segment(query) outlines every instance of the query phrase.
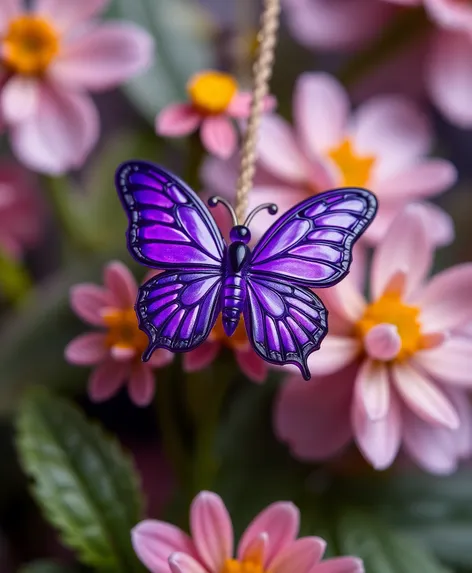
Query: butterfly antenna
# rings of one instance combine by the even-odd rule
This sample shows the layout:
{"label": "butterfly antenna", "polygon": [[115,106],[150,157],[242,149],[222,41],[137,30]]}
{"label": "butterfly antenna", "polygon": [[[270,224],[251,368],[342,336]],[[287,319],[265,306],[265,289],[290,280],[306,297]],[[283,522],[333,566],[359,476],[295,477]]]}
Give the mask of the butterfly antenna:
{"label": "butterfly antenna", "polygon": [[219,196],[211,196],[208,201],[208,205],[212,208],[216,207],[218,203],[220,203],[224,205],[230,214],[233,222],[233,225],[236,226],[238,225],[238,221],[236,215],[236,214],[231,204],[225,199]]}
{"label": "butterfly antenna", "polygon": [[276,204],[270,203],[267,203],[260,205],[253,210],[247,217],[244,223],[244,227],[249,227],[249,225],[255,216],[257,214],[261,211],[264,210],[268,210],[269,214],[273,215],[277,214],[278,210],[278,208]]}

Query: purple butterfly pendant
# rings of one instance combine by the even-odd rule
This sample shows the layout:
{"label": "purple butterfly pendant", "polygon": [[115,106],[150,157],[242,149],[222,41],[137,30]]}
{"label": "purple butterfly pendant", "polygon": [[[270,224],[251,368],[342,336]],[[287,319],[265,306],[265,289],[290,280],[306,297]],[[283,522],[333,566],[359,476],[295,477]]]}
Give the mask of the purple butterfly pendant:
{"label": "purple butterfly pendant", "polygon": [[228,246],[205,204],[185,183],[161,167],[143,161],[132,161],[119,166],[116,175],[116,188],[129,219],[127,238],[129,251],[138,262],[164,272],[151,279],[140,288],[136,308],[140,328],[148,335],[150,343],[142,358],[146,362],[156,348],[164,348],[174,352],[192,351],[206,340],[221,311],[224,330],[229,337],[233,334],[242,316],[250,343],[261,358],[276,365],[295,364],[305,379],[310,379],[307,357],[318,348],[327,332],[327,311],[322,302],[310,289],[333,286],[347,275],[352,257],[352,247],[374,218],[377,206],[376,197],[366,189],[346,188],[329,191],[303,201],[278,218],[262,237],[253,250],[248,246],[251,236],[248,226],[257,212],[267,209],[272,215],[277,213],[277,205],[265,203],[252,211],[242,226],[238,225],[233,209],[225,199],[213,197],[207,202],[211,208],[222,202],[231,213],[234,222]]}

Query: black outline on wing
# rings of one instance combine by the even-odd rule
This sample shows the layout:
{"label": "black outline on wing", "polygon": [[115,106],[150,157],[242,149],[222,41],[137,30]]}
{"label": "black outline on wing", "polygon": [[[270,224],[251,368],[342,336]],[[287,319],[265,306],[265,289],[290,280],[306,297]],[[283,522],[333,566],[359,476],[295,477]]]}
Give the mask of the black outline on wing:
{"label": "black outline on wing", "polygon": [[[311,375],[307,363],[308,356],[319,348],[328,331],[327,326],[327,319],[328,311],[319,298],[309,289],[291,284],[287,281],[279,278],[275,279],[250,273],[246,276],[247,286],[247,296],[244,309],[244,319],[248,338],[256,353],[263,359],[271,363],[278,365],[292,364],[298,367],[306,380],[310,379]],[[275,320],[282,321],[291,334],[295,331],[286,318],[291,318],[299,330],[303,331],[308,340],[302,344],[295,336],[291,335],[294,344],[297,348],[297,352],[278,353],[277,351],[270,351],[267,342],[266,316],[270,316]],[[279,317],[267,312],[260,303],[260,298],[254,289],[254,283],[260,283],[264,287],[276,292],[283,302],[285,307],[284,313]],[[264,340],[262,344],[255,340],[253,318],[257,320],[256,315],[260,312],[262,316],[264,332]],[[290,308],[294,308],[305,317],[307,321],[318,325],[318,331],[313,335],[301,324],[300,320],[290,312]],[[301,308],[288,301],[294,298],[315,310],[319,315],[318,322]],[[280,336],[280,329],[274,324],[278,336]]]}
{"label": "black outline on wing", "polygon": [[[118,194],[128,217],[129,223],[127,234],[128,249],[137,261],[150,267],[164,270],[179,269],[202,269],[221,268],[226,245],[222,235],[216,223],[203,202],[192,189],[176,176],[170,172],[150,162],[137,160],[124,163],[116,170],[115,184]],[[142,253],[140,246],[144,243],[159,243],[165,249],[165,241],[138,237],[139,230],[157,223],[154,221],[141,219],[140,211],[144,208],[157,210],[172,216],[175,221],[171,223],[159,222],[159,225],[167,226],[180,231],[188,235],[187,231],[180,222],[178,211],[180,207],[190,207],[195,210],[209,231],[219,252],[219,259],[215,259],[211,253],[204,251],[198,243],[192,240],[184,245],[192,246],[209,257],[215,260],[214,264],[195,262],[184,260],[177,262],[163,262],[154,261]],[[172,207],[167,208],[145,203],[137,203],[133,195],[138,190],[146,190],[156,193],[160,193],[173,202]],[[128,176],[134,172],[138,172],[155,179],[157,184],[164,185],[163,191],[146,186],[141,186],[136,183],[131,183]],[[179,192],[183,194],[188,202],[184,204],[177,204],[168,193],[168,189],[171,185],[175,185]],[[156,179],[153,173],[166,179],[167,183]]]}
{"label": "black outline on wing", "polygon": [[[377,201],[375,197],[370,191],[359,188],[341,188],[325,192],[308,199],[298,204],[281,216],[264,234],[254,249],[251,260],[250,269],[251,274],[265,277],[277,280],[282,279],[301,286],[313,288],[320,288],[332,286],[344,278],[348,272],[352,259],[352,247],[372,221],[377,209]],[[343,246],[344,257],[341,263],[331,264],[325,260],[312,258],[308,259],[298,255],[290,255],[291,258],[298,259],[306,264],[311,262],[323,264],[336,270],[337,274],[330,278],[324,279],[318,281],[304,280],[264,269],[258,270],[256,265],[282,258],[285,253],[294,248],[295,243],[266,259],[257,260],[266,246],[279,231],[288,223],[296,219],[302,219],[309,222],[310,226],[298,243],[303,244],[309,244],[306,238],[310,233],[320,230],[316,225],[316,217],[326,215],[327,213],[321,213],[315,217],[303,216],[306,210],[334,195],[339,195],[344,194],[340,201],[346,200],[346,195],[352,195],[352,199],[363,198],[366,202],[366,213],[359,220],[355,228],[351,231],[341,227],[330,227],[334,230],[340,231],[347,236]],[[339,251],[339,243],[323,240],[315,240],[313,244],[320,245],[324,244],[332,247]],[[359,213],[345,209],[338,209],[336,213],[348,213],[359,217]]]}
{"label": "black outline on wing", "polygon": [[[214,325],[220,310],[220,293],[223,282],[221,274],[217,271],[208,269],[188,271],[166,271],[152,278],[140,287],[137,302],[135,306],[140,329],[148,335],[149,345],[143,355],[143,360],[147,362],[156,348],[163,348],[177,353],[190,351],[196,348],[205,341]],[[182,302],[182,297],[186,288],[201,280],[216,278],[214,285],[203,295],[197,298],[191,304]],[[200,307],[195,318],[198,332],[194,332],[186,342],[180,338],[183,320],[200,304]],[[171,337],[165,336],[163,332],[170,321],[181,309],[186,311],[180,320],[180,325],[176,333]],[[152,322],[154,316],[173,306],[177,306],[158,328]],[[166,299],[165,304],[157,310],[150,311],[149,306],[158,301],[162,301]],[[156,296],[156,292],[159,287],[168,290]],[[173,285],[177,287],[172,290],[168,289]],[[205,298],[207,308],[202,304]],[[173,294],[178,295],[171,300]]]}

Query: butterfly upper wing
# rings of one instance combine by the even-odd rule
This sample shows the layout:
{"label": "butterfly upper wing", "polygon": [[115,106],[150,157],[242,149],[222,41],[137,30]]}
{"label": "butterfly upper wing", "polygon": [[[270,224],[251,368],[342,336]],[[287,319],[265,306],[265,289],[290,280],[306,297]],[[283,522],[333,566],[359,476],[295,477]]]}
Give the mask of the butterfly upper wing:
{"label": "butterfly upper wing", "polygon": [[136,307],[140,328],[148,335],[150,342],[149,346],[143,356],[143,360],[148,360],[155,348],[164,348],[174,352],[184,352],[192,350],[205,341],[214,325],[220,309],[219,296],[222,282],[221,273],[216,270],[206,269],[202,271],[185,271],[179,272],[167,271],[154,277],[140,287]]}
{"label": "butterfly upper wing", "polygon": [[293,364],[299,367],[305,380],[311,378],[307,363],[308,355],[318,349],[327,331],[327,311],[318,297],[311,290],[291,284],[287,281],[263,276],[252,275],[247,277],[247,297],[244,312],[244,319],[249,338],[256,353],[265,360],[278,365]]}
{"label": "butterfly upper wing", "polygon": [[253,251],[250,273],[285,279],[291,283],[316,288],[331,286],[338,282],[347,274],[352,257],[352,248],[354,243],[365,230],[375,216],[377,205],[376,197],[367,190],[355,188],[345,188],[326,192],[301,202],[283,215],[267,230]]}
{"label": "butterfly upper wing", "polygon": [[120,166],[116,173],[116,188],[129,219],[129,225],[127,234],[129,250],[137,261],[154,268],[164,269],[193,268],[221,268],[225,245],[223,237],[205,205],[200,199],[188,186],[175,176],[162,168],[151,163],[140,161],[131,161]]}

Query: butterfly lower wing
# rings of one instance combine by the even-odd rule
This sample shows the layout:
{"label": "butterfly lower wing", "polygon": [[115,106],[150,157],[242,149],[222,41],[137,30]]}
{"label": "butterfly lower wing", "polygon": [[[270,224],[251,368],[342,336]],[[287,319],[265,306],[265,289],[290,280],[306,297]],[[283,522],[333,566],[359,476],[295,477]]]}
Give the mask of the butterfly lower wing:
{"label": "butterfly lower wing", "polygon": [[310,374],[307,364],[307,357],[318,348],[327,332],[327,310],[317,296],[311,291],[279,279],[275,280],[268,276],[248,274],[247,279],[247,297],[244,312],[244,318],[249,340],[257,354],[265,360],[277,365],[294,364],[300,369],[304,378],[309,380]]}
{"label": "butterfly lower wing", "polygon": [[164,348],[173,352],[186,352],[192,350],[205,341],[215,323],[219,310],[219,295],[222,282],[220,273],[208,270],[204,271],[191,271],[179,272],[167,271],[156,276],[140,287],[136,308],[140,328],[149,336],[149,346],[142,357],[147,361],[156,348]]}
{"label": "butterfly lower wing", "polygon": [[129,220],[127,235],[129,249],[136,260],[148,266],[165,270],[181,268],[212,268],[221,266],[225,245],[222,235],[204,203],[186,184],[169,172],[151,163],[140,161],[131,161],[120,166],[116,173],[116,188]]}
{"label": "butterfly lower wing", "polygon": [[354,188],[345,188],[326,192],[310,198],[300,203],[283,215],[268,229],[254,249],[251,264],[251,273],[257,272],[290,281],[290,283],[315,288],[331,286],[340,281],[348,272],[352,257],[352,248],[355,242],[366,229],[375,215],[377,206],[375,196],[367,190]]}

